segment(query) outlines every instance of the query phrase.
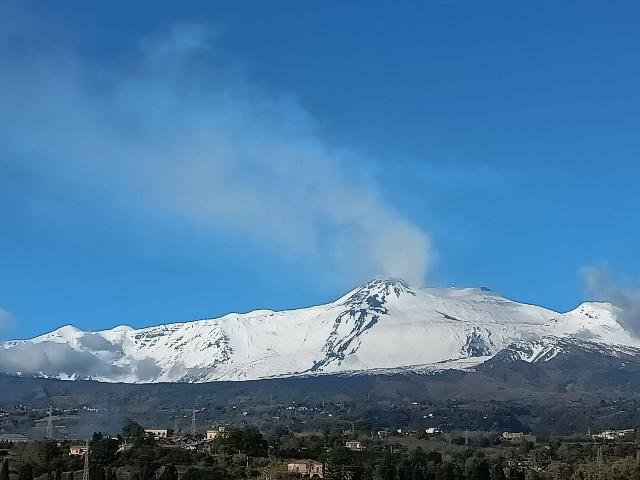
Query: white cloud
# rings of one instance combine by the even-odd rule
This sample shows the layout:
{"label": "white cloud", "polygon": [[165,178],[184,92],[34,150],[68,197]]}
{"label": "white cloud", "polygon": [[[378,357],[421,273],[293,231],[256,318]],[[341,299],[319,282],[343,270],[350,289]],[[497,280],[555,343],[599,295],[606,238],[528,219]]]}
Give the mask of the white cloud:
{"label": "white cloud", "polygon": [[156,379],[161,374],[161,369],[152,358],[148,357],[137,361],[134,365],[133,372],[138,380],[143,382],[152,381]]}
{"label": "white cloud", "polygon": [[397,276],[413,283],[423,283],[427,267],[429,243],[427,235],[380,196],[378,188],[363,174],[370,160],[352,151],[342,151],[329,146],[316,132],[313,118],[292,97],[268,94],[248,84],[244,76],[222,59],[211,43],[210,32],[200,27],[175,28],[166,37],[146,42],[135,63],[122,70],[93,67],[68,54],[56,55],[50,52],[35,60],[0,60],[0,147],[11,160],[100,203],[113,204],[150,216],[171,219],[179,225],[184,222],[215,234],[233,234],[265,245],[277,254],[294,259],[345,284],[379,275]]}
{"label": "white cloud", "polygon": [[119,381],[130,381],[134,380],[144,382],[156,380],[161,370],[152,358],[138,359],[124,365],[116,365],[111,362],[109,357],[102,357],[93,352],[86,350],[76,350],[67,344],[49,341],[37,343],[20,342],[10,345],[0,346],[0,373],[14,373],[19,372],[26,375],[41,374],[52,377],[73,377],[77,376],[81,378],[115,379]]}
{"label": "white cloud", "polygon": [[596,300],[608,302],[620,308],[621,310],[618,320],[624,327],[637,336],[640,336],[640,282],[625,278],[617,277],[609,268],[597,267],[588,267],[583,270],[583,276],[586,287],[589,293]]}
{"label": "white cloud", "polygon": [[110,342],[101,335],[96,333],[87,333],[78,339],[81,346],[86,349],[95,352],[99,351],[106,352],[122,353],[122,349],[121,345],[114,344]]}
{"label": "white cloud", "polygon": [[73,350],[69,345],[53,342],[42,342],[37,344],[25,343],[19,343],[8,348],[0,348],[0,368],[2,373],[12,373],[19,372],[26,374],[42,373],[48,375],[57,375],[61,374],[70,375],[76,374],[82,377],[88,377],[103,376],[120,372],[121,368],[107,364],[90,353]]}

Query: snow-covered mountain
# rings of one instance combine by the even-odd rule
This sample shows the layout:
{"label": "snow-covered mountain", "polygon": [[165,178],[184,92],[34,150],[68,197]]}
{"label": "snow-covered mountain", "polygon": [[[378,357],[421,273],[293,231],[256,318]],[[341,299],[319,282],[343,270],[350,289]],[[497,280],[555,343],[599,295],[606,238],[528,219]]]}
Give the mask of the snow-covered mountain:
{"label": "snow-covered mountain", "polygon": [[568,313],[558,313],[541,307],[514,302],[484,289],[455,289],[413,288],[398,279],[373,280],[329,304],[288,311],[259,310],[244,314],[229,314],[218,318],[137,329],[121,326],[105,331],[85,332],[69,325],[33,339],[5,342],[0,349],[0,370],[4,372],[67,379],[87,378],[115,382],[200,382],[220,380],[242,380],[326,373],[371,371],[430,370],[474,367],[493,357],[537,362],[552,358],[569,345],[585,348],[605,348],[633,355],[640,354],[640,342],[617,321],[618,309],[610,304],[587,303]]}

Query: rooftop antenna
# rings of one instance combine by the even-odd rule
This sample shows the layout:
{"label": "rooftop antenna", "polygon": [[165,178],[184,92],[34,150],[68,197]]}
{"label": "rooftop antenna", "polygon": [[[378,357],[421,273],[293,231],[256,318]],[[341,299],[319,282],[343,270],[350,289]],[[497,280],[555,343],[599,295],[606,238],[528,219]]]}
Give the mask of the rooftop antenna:
{"label": "rooftop antenna", "polygon": [[51,404],[48,410],[48,413],[45,438],[49,439],[53,439],[53,427],[52,410],[52,406]]}
{"label": "rooftop antenna", "polygon": [[197,409],[193,408],[192,413],[192,419],[191,430],[191,434],[195,434],[196,432],[196,410]]}

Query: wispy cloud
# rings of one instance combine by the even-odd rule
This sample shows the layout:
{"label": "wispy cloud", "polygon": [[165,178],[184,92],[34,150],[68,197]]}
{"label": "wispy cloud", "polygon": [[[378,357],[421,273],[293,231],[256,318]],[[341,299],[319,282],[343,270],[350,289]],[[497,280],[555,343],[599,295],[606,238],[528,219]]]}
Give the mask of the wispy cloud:
{"label": "wispy cloud", "polygon": [[610,268],[602,267],[588,267],[583,270],[583,276],[585,284],[589,294],[597,300],[609,302],[620,308],[621,310],[618,320],[623,326],[635,335],[640,337],[640,282],[627,278],[623,278],[616,276]]}
{"label": "wispy cloud", "polygon": [[295,259],[344,283],[379,275],[399,276],[413,283],[423,283],[429,259],[427,234],[395,209],[365,173],[369,160],[356,152],[333,148],[317,133],[313,117],[292,97],[268,93],[252,84],[217,51],[211,30],[198,26],[178,26],[161,38],[143,41],[133,62],[121,69],[92,65],[67,52],[17,60],[13,57],[0,59],[0,150],[15,162],[38,172],[41,176],[108,204],[113,203],[146,214],[188,223],[217,234],[229,233],[260,242],[277,254]]}
{"label": "wispy cloud", "polygon": [[7,329],[10,325],[12,321],[13,317],[11,313],[8,311],[2,308],[0,308],[0,331]]}
{"label": "wispy cloud", "polygon": [[24,343],[20,342],[10,345],[0,346],[0,373],[20,373],[26,375],[40,374],[48,376],[57,377],[104,378],[116,379],[118,381],[140,381],[144,382],[156,380],[161,371],[153,359],[149,358],[138,359],[124,365],[116,365],[111,358],[98,355],[94,351],[84,350],[75,350],[67,344],[50,341],[45,341],[37,343]]}
{"label": "wispy cloud", "polygon": [[102,351],[111,352],[122,353],[121,345],[116,345],[112,343],[107,340],[102,336],[96,333],[88,333],[79,338],[79,344],[84,348],[91,351]]}

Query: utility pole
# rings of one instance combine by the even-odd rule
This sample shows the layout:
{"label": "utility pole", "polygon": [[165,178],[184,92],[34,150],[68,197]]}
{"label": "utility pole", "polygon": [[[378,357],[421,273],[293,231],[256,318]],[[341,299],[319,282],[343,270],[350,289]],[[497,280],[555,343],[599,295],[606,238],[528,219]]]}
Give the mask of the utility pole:
{"label": "utility pole", "polygon": [[49,439],[53,439],[53,428],[52,409],[52,405],[50,405],[48,412],[47,424],[46,429],[46,433],[45,438]]}
{"label": "utility pole", "polygon": [[84,463],[82,480],[89,480],[89,443],[87,440],[86,444],[86,448],[84,456]]}
{"label": "utility pole", "polygon": [[193,408],[192,413],[192,419],[191,430],[191,434],[195,435],[196,431],[196,410],[197,409]]}
{"label": "utility pole", "polygon": [[174,417],[174,434],[177,434],[178,432],[178,418],[176,414]]}

